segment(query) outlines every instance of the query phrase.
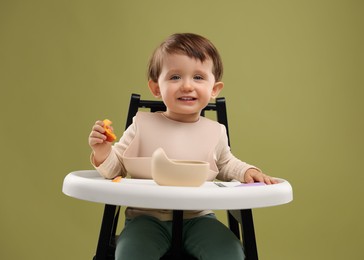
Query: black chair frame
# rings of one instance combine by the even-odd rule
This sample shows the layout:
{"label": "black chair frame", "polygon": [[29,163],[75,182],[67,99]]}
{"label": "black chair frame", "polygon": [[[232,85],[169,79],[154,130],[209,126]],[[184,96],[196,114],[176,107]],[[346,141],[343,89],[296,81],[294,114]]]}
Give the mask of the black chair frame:
{"label": "black chair frame", "polygon": [[[254,226],[252,211],[251,209],[244,209],[240,210],[227,210],[228,225],[231,231],[242,241],[246,257],[246,260],[258,260],[258,256],[257,249]],[[97,247],[96,254],[92,260],[114,260],[115,246],[116,232],[120,211],[120,206],[105,204],[100,232]],[[173,210],[172,237],[172,245],[169,253],[160,259],[166,260],[171,259],[175,260],[182,259],[196,259],[182,254],[182,234],[183,210]],[[126,125],[125,129],[130,126],[135,115],[140,108],[147,108],[152,112],[161,111],[165,111],[166,107],[162,101],[141,100],[139,94],[132,94],[131,97]],[[225,98],[221,97],[216,99],[216,103],[210,103],[202,110],[201,115],[204,116],[206,111],[216,111],[218,122],[225,125],[227,132],[229,143],[230,144]]]}

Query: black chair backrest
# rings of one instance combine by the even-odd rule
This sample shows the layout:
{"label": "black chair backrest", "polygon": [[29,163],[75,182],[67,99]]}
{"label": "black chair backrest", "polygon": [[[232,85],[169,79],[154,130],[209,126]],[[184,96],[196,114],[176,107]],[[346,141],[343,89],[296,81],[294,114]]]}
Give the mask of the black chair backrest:
{"label": "black chair backrest", "polygon": [[[136,114],[140,108],[145,108],[150,109],[151,112],[166,111],[166,105],[161,101],[141,100],[139,94],[132,94],[129,107],[127,120],[125,129],[131,125],[133,118]],[[228,139],[229,141],[229,136],[227,116],[225,98],[223,97],[216,98],[216,103],[210,103],[201,111],[201,115],[205,117],[205,111],[216,111],[217,121],[225,126],[227,131]],[[229,143],[230,146],[230,140]]]}

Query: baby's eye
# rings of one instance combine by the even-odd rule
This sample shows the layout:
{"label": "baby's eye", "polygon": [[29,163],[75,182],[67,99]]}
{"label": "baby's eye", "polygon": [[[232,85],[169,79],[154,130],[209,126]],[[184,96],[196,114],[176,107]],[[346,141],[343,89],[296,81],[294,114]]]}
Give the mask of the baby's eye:
{"label": "baby's eye", "polygon": [[178,75],[174,75],[169,78],[172,80],[178,80],[182,78]]}
{"label": "baby's eye", "polygon": [[200,75],[195,75],[194,78],[196,80],[201,80],[204,78]]}

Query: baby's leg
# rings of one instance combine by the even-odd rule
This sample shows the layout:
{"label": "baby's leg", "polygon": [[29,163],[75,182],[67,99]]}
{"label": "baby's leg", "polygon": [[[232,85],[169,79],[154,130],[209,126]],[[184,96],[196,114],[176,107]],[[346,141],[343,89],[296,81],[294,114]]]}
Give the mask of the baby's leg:
{"label": "baby's leg", "polygon": [[171,236],[168,231],[166,225],[161,221],[152,217],[146,216],[140,216],[131,220],[127,220],[126,224],[118,239],[116,248],[115,257],[116,260],[134,259],[149,260],[158,260],[166,253],[170,246],[171,240]]}
{"label": "baby's leg", "polygon": [[231,231],[224,225],[216,219],[214,215],[209,215],[192,219],[187,222],[184,227],[185,245],[185,250],[190,254],[201,260],[219,260],[223,259],[236,260],[241,260],[245,258],[241,243]]}

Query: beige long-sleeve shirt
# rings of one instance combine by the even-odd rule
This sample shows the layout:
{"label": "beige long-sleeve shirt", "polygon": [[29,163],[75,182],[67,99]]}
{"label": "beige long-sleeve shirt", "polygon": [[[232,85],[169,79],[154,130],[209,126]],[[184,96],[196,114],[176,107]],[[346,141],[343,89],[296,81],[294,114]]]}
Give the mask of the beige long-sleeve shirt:
{"label": "beige long-sleeve shirt", "polygon": [[[152,153],[158,148],[161,147],[165,150],[169,158],[184,160],[200,160],[210,162],[210,172],[208,178],[211,181],[216,178],[224,181],[236,180],[243,181],[245,172],[250,168],[257,168],[238,159],[232,154],[228,145],[228,141],[225,127],[215,121],[202,117],[197,122],[191,123],[178,122],[165,117],[163,113],[138,112],[131,125],[124,133],[119,142],[114,144],[110,153],[104,162],[97,167],[95,166],[96,170],[103,176],[110,179],[120,175],[124,177],[128,175],[132,178],[151,178],[150,166]],[[156,209],[147,209],[133,208],[129,207],[126,211],[126,218],[132,218],[144,214],[153,216],[163,220],[172,220],[172,214],[170,210]],[[190,218],[211,213],[208,209],[201,211],[184,211],[184,218]],[[93,155],[91,155],[91,161],[94,166],[93,159]]]}

